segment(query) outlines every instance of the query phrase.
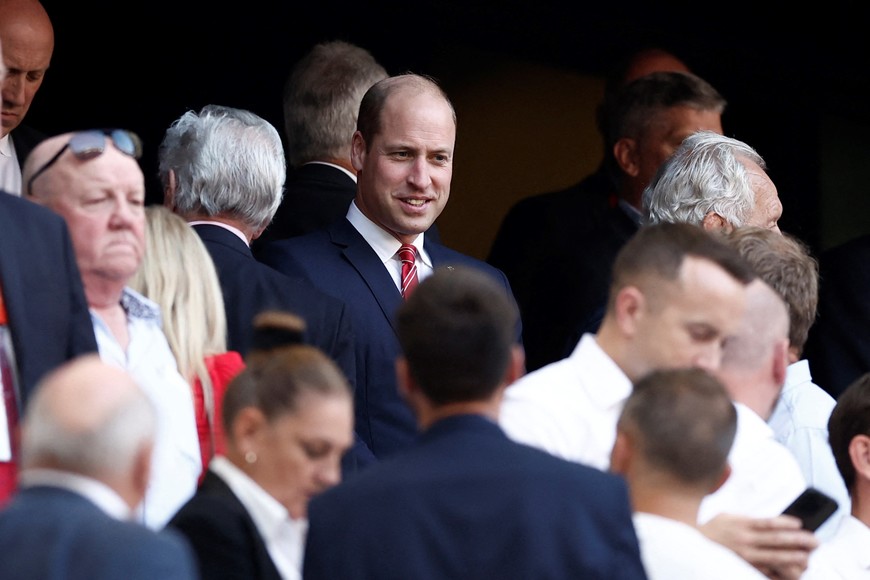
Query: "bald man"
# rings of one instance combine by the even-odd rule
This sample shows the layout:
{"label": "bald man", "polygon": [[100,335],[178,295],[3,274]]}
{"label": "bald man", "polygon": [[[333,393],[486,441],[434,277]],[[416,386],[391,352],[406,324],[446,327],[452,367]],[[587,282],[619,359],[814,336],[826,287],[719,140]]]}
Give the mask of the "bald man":
{"label": "bald man", "polygon": [[102,362],[97,355],[86,355],[57,368],[44,379],[25,415],[23,428],[21,489],[0,518],[0,576],[6,580],[36,580],[56,578],[61,569],[65,579],[196,579],[196,571],[188,545],[173,532],[156,533],[129,520],[146,492],[157,419],[152,405],[127,372]]}
{"label": "bald man", "polygon": [[24,168],[25,187],[34,201],[47,207],[63,217],[69,229],[84,288],[99,352],[103,360],[130,372],[154,403],[160,418],[150,484],[142,509],[143,520],[151,527],[160,529],[193,494],[202,466],[189,383],[181,376],[161,326],[161,312],[156,304],[127,286],[140,265],[145,245],[144,177],[137,161],[140,150],[138,136],[123,130],[94,130],[63,134],[44,140],[30,154]]}
{"label": "bald man", "polygon": [[22,124],[49,67],[54,47],[54,33],[51,21],[44,7],[36,0],[0,0],[0,43],[3,47],[3,56],[7,71],[6,77],[2,84],[2,113],[0,117],[0,190],[20,196],[22,192],[22,168],[28,153],[46,136],[32,128]]}

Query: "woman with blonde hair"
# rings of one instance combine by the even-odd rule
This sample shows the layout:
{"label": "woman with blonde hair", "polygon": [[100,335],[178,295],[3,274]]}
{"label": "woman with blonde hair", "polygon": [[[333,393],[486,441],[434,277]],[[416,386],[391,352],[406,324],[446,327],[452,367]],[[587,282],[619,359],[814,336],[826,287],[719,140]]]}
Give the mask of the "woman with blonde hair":
{"label": "woman with blonde hair", "polygon": [[131,287],[160,305],[164,331],[181,373],[191,385],[203,464],[203,477],[212,456],[225,453],[226,445],[220,419],[223,394],[229,381],[244,367],[244,361],[238,352],[227,350],[226,341],[227,326],[222,293],[216,269],[208,252],[199,237],[184,219],[162,206],[146,206],[146,249],[140,269],[130,283]]}

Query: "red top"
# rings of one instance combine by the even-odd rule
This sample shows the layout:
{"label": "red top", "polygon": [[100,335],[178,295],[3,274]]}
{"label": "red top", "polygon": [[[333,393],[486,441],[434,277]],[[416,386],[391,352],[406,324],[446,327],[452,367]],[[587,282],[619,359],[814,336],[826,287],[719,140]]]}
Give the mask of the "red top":
{"label": "red top", "polygon": [[[203,479],[211,457],[216,454],[223,454],[226,449],[226,441],[222,423],[222,403],[223,397],[229,383],[245,366],[243,359],[237,351],[229,351],[224,353],[207,357],[205,361],[209,375],[212,381],[214,397],[214,425],[210,425],[206,412],[203,389],[199,379],[195,378],[192,386],[193,390],[195,415],[203,468],[199,481]],[[214,430],[214,440],[212,436],[212,426]]]}

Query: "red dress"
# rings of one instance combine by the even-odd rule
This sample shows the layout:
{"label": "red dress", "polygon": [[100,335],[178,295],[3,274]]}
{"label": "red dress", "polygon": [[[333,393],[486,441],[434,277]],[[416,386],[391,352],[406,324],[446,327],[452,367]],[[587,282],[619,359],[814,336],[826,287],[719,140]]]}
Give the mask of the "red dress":
{"label": "red dress", "polygon": [[[199,481],[203,479],[211,457],[216,454],[224,454],[226,447],[226,442],[221,418],[223,396],[229,383],[245,366],[243,359],[237,351],[229,351],[208,357],[204,360],[212,382],[214,397],[214,420],[212,425],[209,421],[206,411],[203,389],[199,378],[195,378],[192,386],[193,390],[196,423],[200,446],[203,469]],[[214,439],[212,435],[212,429],[214,433]]]}

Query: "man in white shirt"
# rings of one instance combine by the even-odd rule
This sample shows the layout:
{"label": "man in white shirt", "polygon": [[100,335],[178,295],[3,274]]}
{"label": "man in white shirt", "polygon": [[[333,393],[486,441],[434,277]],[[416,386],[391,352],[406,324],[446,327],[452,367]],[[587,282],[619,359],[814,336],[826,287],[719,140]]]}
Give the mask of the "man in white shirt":
{"label": "man in white shirt", "polygon": [[836,465],[828,440],[827,423],[836,402],[831,395],[813,382],[809,361],[802,357],[809,330],[816,318],[818,298],[818,264],[805,244],[797,238],[785,233],[780,234],[766,229],[744,226],[731,231],[725,239],[738,250],[750,264],[758,276],[768,283],[788,305],[789,325],[788,365],[782,391],[767,422],[773,430],[776,440],[785,445],[798,461],[807,485],[818,489],[835,499],[840,507],[815,533],[820,540],[829,539],[837,527],[839,520],[850,513],[850,498]]}
{"label": "man in white shirt", "polygon": [[766,577],[734,552],[705,536],[697,527],[698,513],[703,498],[720,487],[729,475],[728,456],[737,428],[737,413],[723,385],[711,374],[700,369],[654,371],[636,383],[624,406],[618,422],[616,439],[611,456],[611,471],[623,475],[628,482],[643,562],[650,580],[741,579],[761,579]]}
{"label": "man in white shirt", "polygon": [[[632,389],[632,383],[655,369],[697,367],[712,371],[719,368],[726,339],[739,329],[746,303],[746,286],[755,275],[735,250],[698,226],[682,223],[662,223],[642,228],[621,250],[614,265],[612,286],[604,318],[597,334],[585,334],[570,356],[524,376],[507,389],[500,413],[500,423],[510,437],[568,459],[607,469],[616,433],[616,423],[623,404]],[[767,520],[757,526],[748,520],[730,520],[735,526],[746,526],[743,533],[725,534],[717,527],[716,539],[751,556],[754,564],[772,563],[805,566],[808,550],[817,544],[811,534],[793,528],[800,523],[790,518]],[[733,545],[737,538],[752,538],[744,545]],[[765,544],[778,548],[770,551],[754,549]]]}
{"label": "man in white shirt", "polygon": [[851,497],[851,514],[841,520],[834,536],[823,543],[811,556],[809,567],[804,577],[809,580],[856,579],[870,578],[870,374],[865,374],[849,386],[839,397],[828,424],[830,444],[839,470]]}
{"label": "man in white shirt", "polygon": [[142,507],[142,516],[149,527],[161,529],[179,507],[193,495],[202,468],[190,386],[180,373],[162,330],[159,309],[154,303],[128,288],[127,284],[140,265],[144,248],[145,225],[144,202],[145,192],[144,177],[136,159],[141,150],[137,136],[122,130],[97,130],[63,134],[45,140],[33,150],[24,168],[25,187],[31,191],[33,200],[48,207],[63,217],[69,228],[91,315],[100,355],[103,360],[127,370],[154,403],[158,416],[158,427],[149,486]]}

